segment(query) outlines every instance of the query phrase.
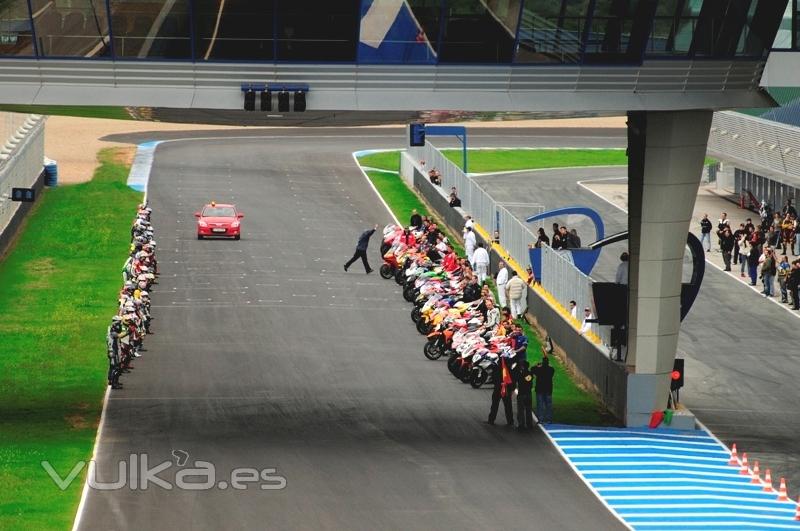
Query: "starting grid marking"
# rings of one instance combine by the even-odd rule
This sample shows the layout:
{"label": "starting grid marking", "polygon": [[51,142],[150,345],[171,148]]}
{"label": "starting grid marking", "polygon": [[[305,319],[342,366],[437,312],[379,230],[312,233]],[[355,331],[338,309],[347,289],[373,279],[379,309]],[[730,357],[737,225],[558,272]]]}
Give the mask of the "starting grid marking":
{"label": "starting grid marking", "polygon": [[792,501],[778,501],[776,492],[764,492],[762,484],[751,484],[751,475],[740,475],[738,466],[727,465],[731,455],[728,449],[705,431],[658,430],[613,428],[585,428],[561,425],[547,426],[546,432],[576,471],[610,509],[616,513],[632,530],[675,530],[700,529],[704,531],[756,529],[800,529],[800,521],[795,520],[797,504]]}

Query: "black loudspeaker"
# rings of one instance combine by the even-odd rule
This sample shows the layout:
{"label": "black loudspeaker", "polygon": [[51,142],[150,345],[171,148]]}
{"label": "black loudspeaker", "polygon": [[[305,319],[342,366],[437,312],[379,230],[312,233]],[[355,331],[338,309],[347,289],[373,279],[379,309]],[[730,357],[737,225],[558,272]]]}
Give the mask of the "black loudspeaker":
{"label": "black loudspeaker", "polygon": [[628,286],[623,284],[619,284],[607,282],[597,282],[592,284],[593,297],[596,314],[597,323],[601,325],[621,326],[627,324],[628,301],[627,303]]}
{"label": "black loudspeaker", "polygon": [[289,104],[290,95],[288,91],[283,90],[278,93],[278,111],[283,112],[290,112],[290,102]]}
{"label": "black loudspeaker", "polygon": [[304,91],[296,91],[294,94],[294,112],[304,112],[306,109],[306,96]]}
{"label": "black loudspeaker", "polygon": [[244,95],[244,110],[249,111],[255,111],[255,100],[256,96],[255,91],[251,90],[246,91]]}
{"label": "black loudspeaker", "polygon": [[676,391],[684,386],[684,359],[680,358],[676,358],[674,361],[673,371],[671,377],[671,390]]}
{"label": "black loudspeaker", "polygon": [[260,105],[261,111],[272,111],[272,94],[270,90],[260,92]]}

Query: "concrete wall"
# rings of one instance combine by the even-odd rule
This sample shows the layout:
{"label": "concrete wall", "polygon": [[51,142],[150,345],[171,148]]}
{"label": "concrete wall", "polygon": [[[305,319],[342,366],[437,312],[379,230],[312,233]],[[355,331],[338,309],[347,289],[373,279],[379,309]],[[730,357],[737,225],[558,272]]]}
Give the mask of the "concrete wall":
{"label": "concrete wall", "polygon": [[[608,359],[594,344],[583,338],[563,316],[535,291],[529,288],[527,297],[528,311],[534,319],[538,327],[550,336],[555,345],[564,352],[568,363],[588,386],[594,389],[610,412],[620,419],[624,419],[627,394],[627,373],[625,367]],[[458,208],[450,208],[445,191],[429,182],[428,176],[417,168],[410,156],[404,153],[403,158],[408,160],[406,164],[401,161],[401,168],[412,168],[414,187],[437,214],[448,226],[453,233],[460,234],[463,228],[465,212]],[[495,250],[490,250],[491,271],[496,272],[498,262],[501,258]],[[481,235],[476,233],[477,239],[482,240]]]}
{"label": "concrete wall", "polygon": [[[6,225],[0,232],[0,260],[4,257],[9,248],[13,242],[24,219],[33,207],[35,203],[27,202],[20,202],[19,206],[11,217]],[[42,170],[38,175],[30,187],[34,188],[38,202],[44,187],[44,173]]]}

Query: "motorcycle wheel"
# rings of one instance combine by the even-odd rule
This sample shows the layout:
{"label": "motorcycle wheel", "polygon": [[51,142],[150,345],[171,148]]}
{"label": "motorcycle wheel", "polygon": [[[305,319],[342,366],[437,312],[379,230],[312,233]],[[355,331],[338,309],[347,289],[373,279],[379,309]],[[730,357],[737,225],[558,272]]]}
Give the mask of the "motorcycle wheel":
{"label": "motorcycle wheel", "polygon": [[425,345],[423,351],[426,358],[433,361],[437,360],[441,356],[441,352],[439,348],[436,343],[436,340],[429,340]]}
{"label": "motorcycle wheel", "polygon": [[395,273],[394,275],[395,281],[398,285],[404,285],[405,277],[405,270],[403,269],[398,269]]}
{"label": "motorcycle wheel", "polygon": [[465,384],[470,382],[472,374],[472,370],[471,366],[467,365],[465,365],[462,369],[461,373],[459,376],[460,381]]}
{"label": "motorcycle wheel", "polygon": [[417,323],[416,327],[418,332],[423,335],[426,335],[430,333],[432,327],[429,323],[424,320],[420,319]]}
{"label": "motorcycle wheel", "polygon": [[457,370],[460,366],[458,362],[459,360],[457,352],[451,350],[447,363],[448,370],[455,376]]}
{"label": "motorcycle wheel", "polygon": [[415,289],[411,286],[406,288],[403,291],[403,296],[405,300],[409,302],[413,302],[415,298]]}
{"label": "motorcycle wheel", "polygon": [[419,307],[414,307],[411,312],[411,320],[415,323],[417,323],[421,317],[421,311]]}
{"label": "motorcycle wheel", "polygon": [[488,375],[481,367],[473,368],[470,384],[473,388],[478,389],[482,387],[486,382]]}
{"label": "motorcycle wheel", "polygon": [[380,267],[379,272],[381,277],[385,279],[390,279],[394,273],[392,268],[390,265],[386,264],[382,264]]}

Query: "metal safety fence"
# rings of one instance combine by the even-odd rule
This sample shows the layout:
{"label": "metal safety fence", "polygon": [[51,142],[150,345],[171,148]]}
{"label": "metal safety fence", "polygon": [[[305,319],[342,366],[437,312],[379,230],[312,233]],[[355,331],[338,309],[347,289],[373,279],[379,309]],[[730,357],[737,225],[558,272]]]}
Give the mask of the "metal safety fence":
{"label": "metal safety fence", "polygon": [[0,234],[4,230],[18,208],[20,204],[11,200],[12,188],[17,187],[27,188],[31,187],[42,172],[44,153],[44,121],[42,117],[37,115],[20,115],[12,113],[0,114],[0,122],[4,126],[0,130],[3,134],[2,139],[3,144],[0,148]]}
{"label": "metal safety fence", "polygon": [[[558,251],[544,244],[541,248],[542,257],[541,284],[544,289],[552,295],[557,302],[568,310],[570,301],[576,301],[576,319],[582,324],[585,308],[593,308],[592,299],[592,287],[593,279],[582,272],[575,266],[569,251]],[[591,331],[599,337],[604,348],[608,352],[611,342],[610,327],[591,323]]]}
{"label": "metal safety fence", "polygon": [[[545,208],[542,204],[498,203],[485,190],[433,145],[426,142],[426,146],[409,148],[409,154],[427,173],[435,169],[440,176],[442,191],[447,195],[455,188],[463,210],[468,214],[493,237],[496,229],[500,245],[516,263],[525,268],[530,264],[530,248],[538,239],[533,226],[522,220],[532,215],[543,213]],[[577,306],[576,319],[580,324],[584,317],[584,307],[592,308],[591,285],[593,280],[575,266],[569,252],[557,251],[547,246],[542,246],[541,286],[565,309],[569,310],[569,301],[574,300]],[[604,350],[608,353],[610,342],[610,328],[592,323],[591,330],[601,341]]]}

